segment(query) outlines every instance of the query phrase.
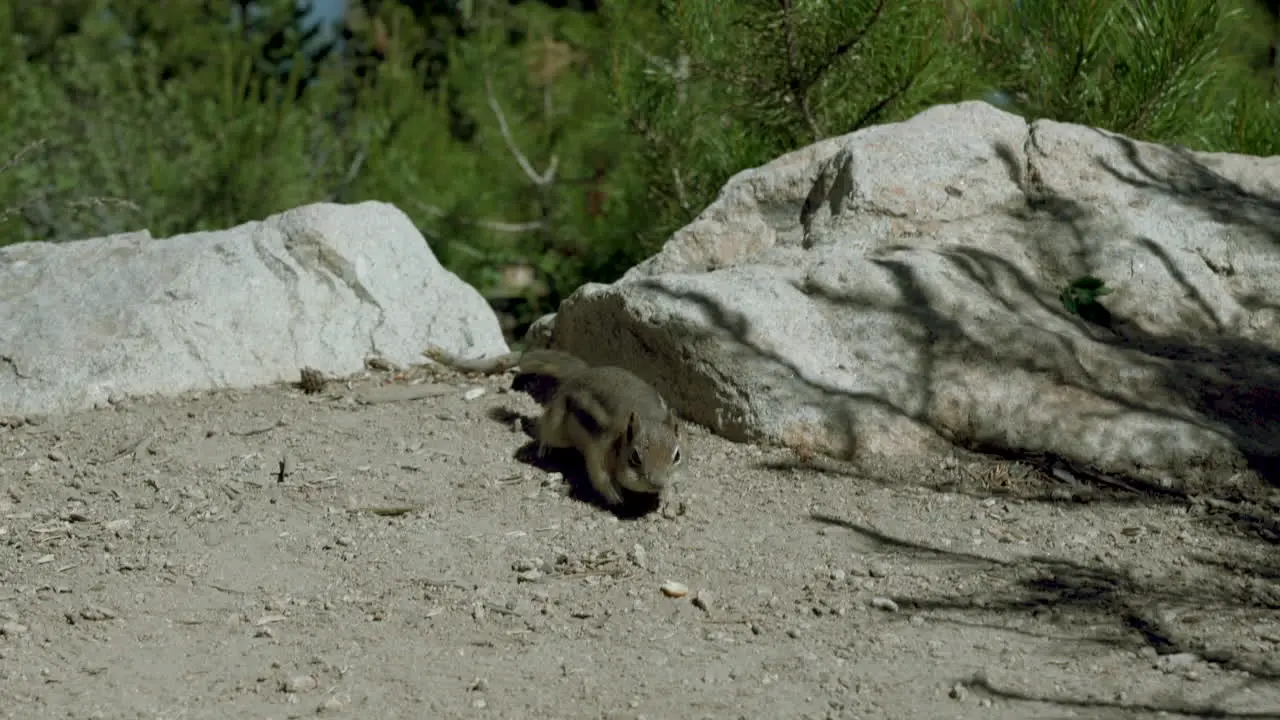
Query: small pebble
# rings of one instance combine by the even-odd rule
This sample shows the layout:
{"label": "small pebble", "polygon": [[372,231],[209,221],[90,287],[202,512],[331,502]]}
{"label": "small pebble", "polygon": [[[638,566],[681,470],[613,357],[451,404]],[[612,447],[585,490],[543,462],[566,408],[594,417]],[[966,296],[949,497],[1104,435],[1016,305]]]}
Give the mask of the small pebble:
{"label": "small pebble", "polygon": [[98,606],[89,606],[80,610],[79,614],[82,619],[89,621],[103,621],[117,618],[117,613],[109,608]]}
{"label": "small pebble", "polygon": [[478,387],[465,392],[463,396],[466,401],[473,401],[478,399],[486,394],[486,389]]}
{"label": "small pebble", "polygon": [[105,522],[103,525],[104,530],[115,533],[122,531],[128,528],[132,521],[128,519],[116,519]]}
{"label": "small pebble", "polygon": [[292,693],[304,692],[316,688],[318,684],[315,678],[309,675],[297,675],[289,678],[284,681],[282,687],[285,692]]}
{"label": "small pebble", "polygon": [[890,598],[882,597],[873,597],[870,603],[872,607],[878,609],[890,612],[897,612],[899,608],[898,604]]}
{"label": "small pebble", "polygon": [[630,554],[630,558],[635,566],[644,570],[647,566],[647,556],[643,546],[637,543],[633,545]]}
{"label": "small pebble", "polygon": [[1163,671],[1170,672],[1186,669],[1200,661],[1199,656],[1194,653],[1184,652],[1161,656],[1158,662],[1158,668]]}
{"label": "small pebble", "polygon": [[687,595],[689,591],[687,586],[681,583],[674,581],[666,581],[661,586],[662,593],[668,597],[677,598]]}

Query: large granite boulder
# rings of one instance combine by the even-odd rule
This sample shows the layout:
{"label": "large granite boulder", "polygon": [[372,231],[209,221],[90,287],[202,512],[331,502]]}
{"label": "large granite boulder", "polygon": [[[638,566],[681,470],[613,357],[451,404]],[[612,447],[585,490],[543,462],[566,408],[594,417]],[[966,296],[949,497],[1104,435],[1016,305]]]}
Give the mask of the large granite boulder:
{"label": "large granite boulder", "polygon": [[[944,451],[953,444],[993,451],[1051,456],[1094,470],[1174,484],[1210,473],[1219,479],[1247,466],[1270,471],[1280,449],[1280,159],[1201,153],[1139,142],[1096,129],[1048,121],[1029,122],[981,102],[933,107],[906,122],[873,127],[813,145],[732,177],[713,204],[650,258],[613,285],[587,285],[561,304],[551,342],[594,361],[627,365],[659,386],[685,416],[733,440],[764,440],[847,456],[909,456]],[[1104,280],[1112,294],[1091,293],[1088,277]]]}
{"label": "large granite boulder", "polygon": [[495,316],[479,293],[441,266],[409,218],[390,204],[367,202],[354,205],[314,204],[225,230],[154,239],[146,231],[60,244],[32,243],[0,247],[0,414],[36,414],[75,411],[116,397],[252,386],[296,379],[306,365],[335,375],[358,371],[372,354],[400,364],[422,362],[420,351],[430,343],[462,352],[489,354],[507,350]]}

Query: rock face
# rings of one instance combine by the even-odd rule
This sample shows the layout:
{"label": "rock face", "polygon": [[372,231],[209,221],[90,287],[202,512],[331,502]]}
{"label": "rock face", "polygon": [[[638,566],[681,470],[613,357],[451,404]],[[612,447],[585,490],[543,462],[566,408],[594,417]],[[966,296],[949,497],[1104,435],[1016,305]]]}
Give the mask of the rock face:
{"label": "rock face", "polygon": [[[957,445],[1018,454],[1044,454],[1103,471],[1171,484],[1247,466],[1269,472],[1280,455],[1280,203],[1280,159],[1198,153],[1137,142],[1093,128],[1021,118],[977,102],[933,108],[903,123],[874,127],[808,147],[732,177],[712,206],[613,286],[587,285],[561,304],[552,343],[597,362],[625,365],[657,384],[685,416],[732,439],[768,440],[847,456],[924,454]],[[1060,294],[1083,275],[1101,278],[1115,291],[1082,312],[1069,312]]]}
{"label": "rock face", "polygon": [[332,374],[359,371],[366,357],[375,354],[400,364],[422,361],[420,353],[429,343],[467,354],[492,354],[508,350],[494,315],[478,292],[441,266],[407,216],[389,204],[368,202],[356,205],[314,204],[226,230],[152,239],[147,231],[61,244],[35,243],[0,247],[0,414],[59,413],[88,407],[118,396],[251,386],[296,379],[306,365]]}

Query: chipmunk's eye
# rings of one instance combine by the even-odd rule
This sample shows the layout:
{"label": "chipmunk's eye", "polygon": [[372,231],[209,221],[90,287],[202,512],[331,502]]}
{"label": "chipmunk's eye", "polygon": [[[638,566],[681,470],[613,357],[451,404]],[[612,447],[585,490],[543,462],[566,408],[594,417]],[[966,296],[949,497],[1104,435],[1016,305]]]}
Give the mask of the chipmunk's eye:
{"label": "chipmunk's eye", "polygon": [[641,455],[638,449],[633,449],[630,454],[629,459],[630,466],[639,468],[643,463]]}
{"label": "chipmunk's eye", "polygon": [[672,465],[679,464],[681,460],[681,455],[680,450],[677,446],[673,453],[672,460]]}

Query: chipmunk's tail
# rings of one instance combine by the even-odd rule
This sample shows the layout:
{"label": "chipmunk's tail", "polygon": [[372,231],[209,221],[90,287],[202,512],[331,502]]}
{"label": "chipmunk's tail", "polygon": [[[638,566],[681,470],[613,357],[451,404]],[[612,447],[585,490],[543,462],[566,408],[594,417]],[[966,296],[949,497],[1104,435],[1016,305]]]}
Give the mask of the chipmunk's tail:
{"label": "chipmunk's tail", "polygon": [[562,381],[570,376],[578,374],[589,367],[585,361],[567,352],[545,349],[528,350],[519,359],[519,373],[526,374],[544,375]]}
{"label": "chipmunk's tail", "polygon": [[537,349],[525,352],[520,359],[518,373],[513,381],[512,388],[528,394],[538,403],[545,406],[552,400],[559,387],[571,378],[587,369],[589,365],[579,358],[568,353],[554,350]]}
{"label": "chipmunk's tail", "polygon": [[519,364],[521,355],[518,351],[495,356],[476,358],[463,358],[448,352],[437,346],[433,346],[423,351],[423,355],[438,363],[462,372],[486,374],[493,374],[507,371]]}

